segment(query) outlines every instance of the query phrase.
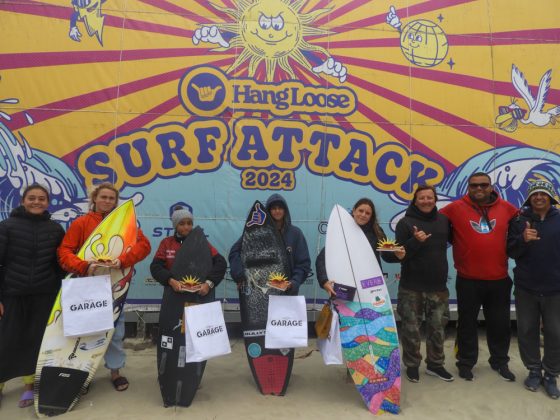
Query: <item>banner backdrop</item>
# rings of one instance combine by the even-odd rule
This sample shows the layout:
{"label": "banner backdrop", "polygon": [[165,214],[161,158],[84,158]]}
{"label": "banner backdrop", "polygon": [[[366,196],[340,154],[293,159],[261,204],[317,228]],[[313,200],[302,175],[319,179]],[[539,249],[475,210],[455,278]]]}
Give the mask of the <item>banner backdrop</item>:
{"label": "banner backdrop", "polygon": [[[313,260],[323,245],[327,217],[335,202],[349,208],[363,195],[372,199],[389,238],[419,182],[437,185],[440,207],[465,194],[468,174],[487,170],[501,195],[518,207],[523,202],[528,182],[542,177],[560,185],[559,127],[560,101],[560,24],[555,0],[212,0],[2,0],[0,10],[0,219],[18,204],[23,187],[34,180],[52,188],[54,217],[66,227],[87,208],[87,187],[101,181],[113,182],[137,204],[138,218],[155,251],[160,240],[173,232],[169,218],[173,205],[180,203],[189,207],[210,241],[224,256],[240,234],[250,205],[278,191],[287,199],[294,223],[304,231]],[[138,266],[128,303],[139,305],[159,304],[163,288],[149,277],[149,258]],[[325,296],[312,275],[302,289],[309,302]],[[224,281],[217,291],[217,296],[235,304],[238,295],[232,281]],[[400,265],[384,264],[391,293],[395,299]],[[454,271],[448,280],[454,300]]]}

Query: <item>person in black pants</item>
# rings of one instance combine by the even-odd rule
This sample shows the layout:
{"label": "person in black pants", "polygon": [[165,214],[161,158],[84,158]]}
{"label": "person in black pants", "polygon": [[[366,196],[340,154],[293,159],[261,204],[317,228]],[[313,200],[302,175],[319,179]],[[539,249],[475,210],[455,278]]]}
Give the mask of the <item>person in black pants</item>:
{"label": "person in black pants", "polygon": [[471,175],[468,180],[468,191],[466,195],[440,210],[449,219],[452,230],[452,240],[454,264],[457,271],[456,286],[458,311],[457,332],[457,365],[460,377],[471,382],[474,377],[472,371],[478,359],[478,339],[477,332],[479,311],[482,306],[486,324],[488,345],[490,353],[489,364],[505,381],[515,381],[515,375],[508,369],[510,337],[510,307],[512,282],[508,275],[508,259],[506,253],[506,239],[509,221],[517,214],[517,209],[505,200],[501,199],[491,185],[491,178],[485,173],[479,172]]}
{"label": "person in black pants", "polygon": [[[558,204],[552,184],[548,181],[540,180],[530,185],[526,202],[519,216],[510,222],[507,251],[509,256],[515,259],[517,265],[514,269],[515,297],[518,332],[518,342],[521,359],[530,373],[523,383],[529,391],[536,391],[542,383],[548,395],[554,399],[559,399],[560,393],[557,384],[557,377],[560,373],[560,213],[552,204]],[[542,318],[544,338],[544,353],[542,359],[540,349],[540,330]]]}

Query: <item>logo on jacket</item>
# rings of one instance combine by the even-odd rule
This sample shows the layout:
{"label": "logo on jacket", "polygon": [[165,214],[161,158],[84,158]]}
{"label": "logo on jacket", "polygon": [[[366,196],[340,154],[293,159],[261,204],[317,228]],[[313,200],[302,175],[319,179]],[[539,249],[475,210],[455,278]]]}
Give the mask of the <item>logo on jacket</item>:
{"label": "logo on jacket", "polygon": [[492,219],[490,222],[490,227],[488,224],[487,220],[481,217],[478,223],[474,221],[470,221],[471,226],[477,233],[486,234],[490,233],[495,227],[496,225],[496,219]]}

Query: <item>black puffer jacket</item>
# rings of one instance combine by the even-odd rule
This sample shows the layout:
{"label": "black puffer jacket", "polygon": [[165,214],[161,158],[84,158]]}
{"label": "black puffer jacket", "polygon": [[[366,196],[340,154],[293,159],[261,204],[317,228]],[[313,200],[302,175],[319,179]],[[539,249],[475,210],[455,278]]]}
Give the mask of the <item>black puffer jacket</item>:
{"label": "black puffer jacket", "polygon": [[21,205],[12,211],[9,218],[0,223],[0,296],[16,296],[38,294],[56,293],[59,289],[64,273],[57,264],[56,250],[64,235],[64,231],[58,223],[50,220],[50,214],[46,212],[39,216],[28,214]]}

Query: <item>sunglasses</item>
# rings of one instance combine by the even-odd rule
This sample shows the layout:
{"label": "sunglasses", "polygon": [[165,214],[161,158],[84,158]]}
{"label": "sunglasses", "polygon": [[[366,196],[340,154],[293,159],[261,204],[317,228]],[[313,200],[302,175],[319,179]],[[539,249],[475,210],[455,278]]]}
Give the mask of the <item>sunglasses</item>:
{"label": "sunglasses", "polygon": [[489,187],[490,185],[490,183],[469,183],[468,186],[473,189],[480,188],[484,189]]}

